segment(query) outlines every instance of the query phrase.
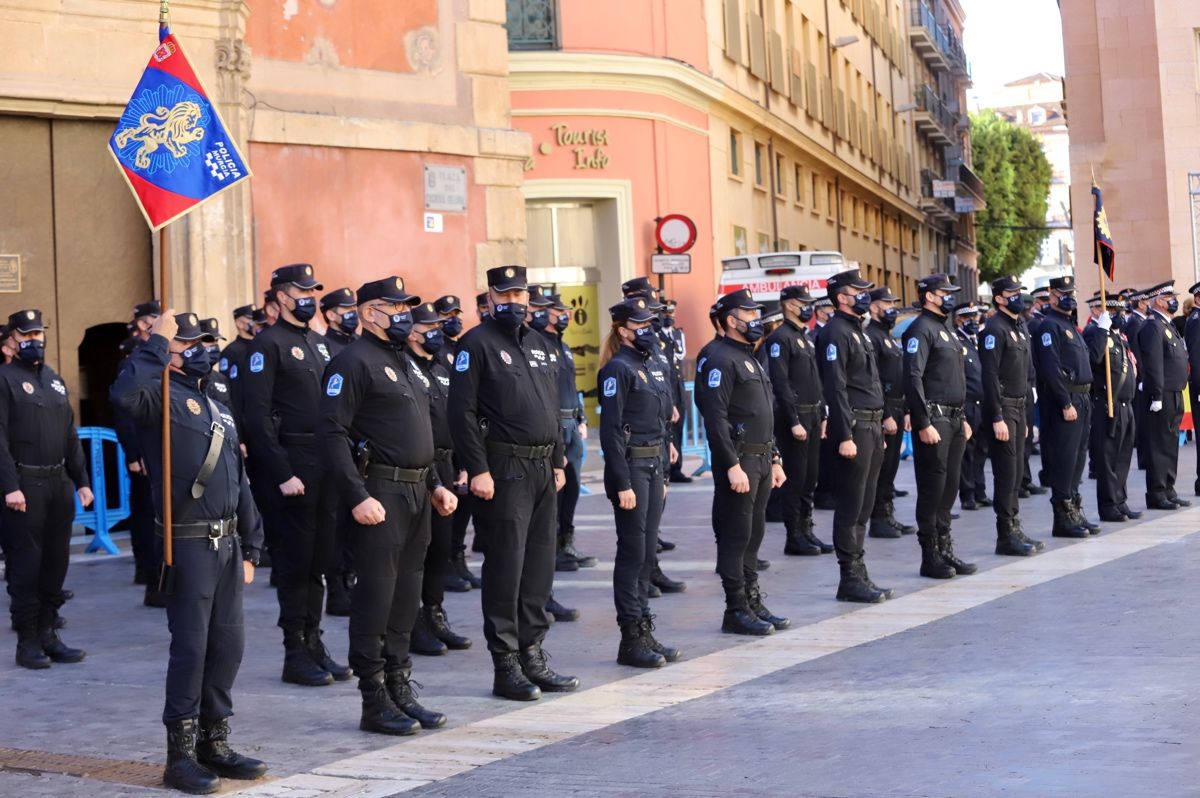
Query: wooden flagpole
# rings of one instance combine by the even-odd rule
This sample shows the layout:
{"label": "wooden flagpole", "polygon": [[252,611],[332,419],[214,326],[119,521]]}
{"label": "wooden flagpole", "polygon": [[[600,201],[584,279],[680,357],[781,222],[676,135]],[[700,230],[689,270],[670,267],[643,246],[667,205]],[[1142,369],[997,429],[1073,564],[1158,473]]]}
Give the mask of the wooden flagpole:
{"label": "wooden flagpole", "polygon": [[[162,376],[162,507],[163,543],[164,565],[169,568],[173,565],[172,469],[170,417],[170,390],[169,385],[170,371],[169,364],[164,370]],[[164,313],[170,309],[170,265],[168,226],[163,226],[160,231],[160,310]],[[168,0],[161,0],[159,14],[160,32],[167,27],[169,20]]]}
{"label": "wooden flagpole", "polygon": [[[1114,409],[1110,347],[1111,341],[1107,340],[1107,330],[1106,333],[1106,343],[1104,351],[1106,378],[1107,400],[1107,414],[1109,418],[1114,418]],[[1099,245],[1093,229],[1094,251],[1094,260],[1097,265],[1102,306],[1103,312],[1108,313],[1107,296],[1105,285],[1105,275],[1099,250]],[[1092,166],[1092,186],[1097,187],[1094,170]],[[1093,217],[1093,226],[1095,226],[1095,211]]]}

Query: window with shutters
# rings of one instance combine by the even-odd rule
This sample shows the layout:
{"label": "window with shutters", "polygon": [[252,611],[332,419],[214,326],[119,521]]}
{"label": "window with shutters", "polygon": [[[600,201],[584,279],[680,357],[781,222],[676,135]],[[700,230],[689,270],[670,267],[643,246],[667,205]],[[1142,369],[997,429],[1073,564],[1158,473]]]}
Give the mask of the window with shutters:
{"label": "window with shutters", "polygon": [[740,179],[742,174],[742,138],[740,133],[732,129],[730,130],[729,153],[729,174]]}
{"label": "window with shutters", "polygon": [[739,63],[743,63],[742,30],[742,19],[739,0],[724,0],[724,51],[727,57]]}

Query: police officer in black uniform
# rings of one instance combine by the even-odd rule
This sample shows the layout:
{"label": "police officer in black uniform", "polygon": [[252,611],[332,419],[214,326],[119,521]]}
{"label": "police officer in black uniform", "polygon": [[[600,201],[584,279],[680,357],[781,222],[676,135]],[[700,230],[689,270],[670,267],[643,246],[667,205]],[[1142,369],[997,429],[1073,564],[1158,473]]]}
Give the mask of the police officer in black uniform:
{"label": "police officer in black uniform", "polygon": [[[685,331],[676,321],[677,302],[673,299],[666,299],[663,320],[663,331],[671,339],[676,377],[679,385],[683,385],[683,369],[687,354],[686,336]],[[682,400],[679,406],[680,417],[677,423],[672,425],[672,440],[678,452],[682,452],[684,428],[691,402]],[[692,478],[682,471],[683,457],[680,455],[671,466],[668,478],[669,482],[685,484],[693,482]]]}
{"label": "police officer in black uniform", "polygon": [[603,348],[598,382],[601,412],[600,440],[605,460],[605,491],[614,508],[617,537],[617,551],[613,575],[614,597],[621,636],[617,659],[620,664],[644,668],[659,667],[680,657],[679,650],[660,644],[653,636],[653,618],[649,608],[650,576],[656,562],[656,535],[665,500],[664,464],[668,459],[672,395],[666,379],[654,379],[650,374],[649,362],[655,347],[652,320],[654,316],[645,299],[627,299],[609,309],[614,323]]}
{"label": "police officer in black uniform", "polygon": [[960,474],[959,497],[962,509],[967,510],[990,507],[993,503],[987,498],[984,467],[987,455],[986,436],[980,433],[982,429],[982,376],[978,345],[980,307],[972,304],[957,309],[954,314],[955,330],[958,340],[964,349],[964,371],[966,382],[966,402],[964,406],[965,416],[974,434],[965,446]]}
{"label": "police officer in black uniform", "polygon": [[1172,280],[1145,291],[1149,307],[1149,316],[1138,332],[1140,378],[1146,413],[1146,501],[1149,509],[1168,510],[1190,505],[1190,501],[1180,498],[1175,488],[1178,459],[1178,436],[1183,413],[1183,391],[1187,384],[1189,360],[1185,345],[1170,321],[1180,307]]}
{"label": "police officer in black uniform", "polygon": [[891,334],[898,317],[897,299],[886,286],[870,290],[871,303],[866,332],[874,350],[885,401],[883,424],[885,447],[868,534],[877,538],[896,538],[917,532],[915,527],[902,523],[896,518],[894,508],[895,480],[899,467],[903,433],[907,414],[903,376],[903,347]]}
{"label": "police officer in black uniform", "polygon": [[[1200,412],[1200,281],[1192,286],[1189,292],[1193,296],[1194,305],[1193,310],[1188,314],[1185,326],[1185,342],[1189,357],[1189,387],[1193,412]],[[1200,497],[1200,443],[1196,446],[1197,452],[1197,476],[1194,486],[1194,494]]]}
{"label": "police officer in black uniform", "polygon": [[[1131,354],[1138,365],[1140,384],[1142,376],[1142,353],[1140,349],[1139,334],[1141,329],[1148,321],[1148,298],[1144,289],[1129,289],[1130,312],[1125,324],[1124,330]],[[1139,389],[1134,401],[1135,435],[1135,446],[1138,468],[1144,470],[1147,466],[1147,447],[1145,437],[1149,428],[1149,424],[1146,415],[1148,402],[1144,390]]]}
{"label": "police officer in black uniform", "polygon": [[922,558],[920,574],[929,578],[943,579],[977,572],[977,567],[958,558],[954,553],[950,517],[959,486],[963,452],[973,432],[964,415],[966,388],[964,347],[950,327],[951,315],[955,309],[955,296],[962,288],[953,284],[948,275],[939,273],[922,278],[917,285],[922,312],[908,327],[904,336],[904,371],[905,389],[914,437],[914,458],[917,487],[916,516]]}
{"label": "police officer in black uniform", "polygon": [[493,694],[514,700],[537,700],[543,691],[568,692],[579,688],[578,678],[556,674],[548,665],[542,643],[549,626],[546,610],[554,575],[556,492],[565,483],[563,446],[558,421],[557,375],[544,339],[525,326],[528,285],[524,267],[502,266],[488,270],[488,317],[462,337],[451,380],[449,411],[456,454],[468,472],[474,502],[475,524],[486,541],[482,593],[484,631],[495,669]]}
{"label": "police officer in black uniform", "polygon": [[317,446],[316,430],[323,372],[330,359],[326,340],[308,326],[317,309],[316,292],[323,289],[309,264],[295,264],[277,268],[271,276],[272,293],[281,313],[277,322],[254,337],[244,376],[244,422],[248,435],[249,455],[260,468],[278,547],[273,560],[280,611],[278,624],[283,630],[285,653],[282,681],[307,686],[318,686],[351,679],[350,669],[333,661],[322,641],[321,619],[324,601],[324,582],[336,532],[337,500],[327,481],[327,462]]}
{"label": "police officer in black uniform", "polygon": [[[331,463],[328,474],[353,513],[351,537],[357,576],[350,616],[350,665],[358,676],[362,700],[360,729],[381,734],[406,735],[445,725],[447,716],[420,706],[411,681],[410,635],[420,607],[424,563],[430,539],[430,509],[449,517],[458,501],[443,485],[437,468],[431,406],[439,401],[429,392],[444,387],[404,353],[415,326],[410,306],[416,298],[406,292],[401,277],[389,277],[364,284],[356,291],[363,334],[339,354],[326,368],[320,408],[320,454]],[[425,325],[427,329],[437,329],[436,321]]]}
{"label": "police officer in black uniform", "polygon": [[768,371],[774,393],[774,432],[787,480],[780,489],[783,494],[783,520],[786,532],[785,555],[813,556],[832,552],[833,546],[818,539],[813,531],[813,496],[818,477],[820,444],[825,426],[825,407],[815,349],[807,334],[807,322],[812,319],[814,299],[805,284],[785,286],[780,294],[780,304],[785,320],[765,341],[763,347],[767,354]]}
{"label": "police officer in black uniform", "polygon": [[[1086,326],[1083,336],[1088,348],[1094,378],[1092,388],[1091,462],[1096,474],[1097,504],[1101,521],[1122,522],[1141,517],[1141,512],[1130,510],[1127,503],[1127,484],[1135,438],[1132,403],[1136,393],[1137,371],[1129,355],[1128,345],[1122,331],[1124,321],[1123,302],[1118,296],[1108,296],[1105,311]],[[1112,374],[1112,417],[1108,412],[1108,372]]]}
{"label": "police officer in black uniform", "polygon": [[261,525],[243,467],[236,427],[227,407],[212,400],[202,388],[212,365],[196,315],[168,312],[155,320],[150,339],[133,354],[112,388],[113,399],[136,423],[146,465],[152,480],[157,517],[162,518],[162,371],[170,368],[170,394],[172,501],[172,565],[164,572],[171,643],[163,721],[167,728],[167,761],[163,779],[168,786],[190,793],[216,792],[222,777],[251,781],[267,771],[265,763],[238,754],[229,747],[229,718],[233,713],[231,693],[244,650],[242,597],[244,584],[251,584],[263,539]]}
{"label": "police officer in black uniform", "polygon": [[[217,318],[208,318],[199,320],[199,326],[202,333],[201,339],[211,364],[210,373],[202,380],[202,387],[210,398],[230,409],[232,403],[228,377],[220,368],[220,354],[221,350],[219,342],[226,340],[220,333],[219,324]],[[239,441],[243,433],[239,426]]]}
{"label": "police officer in black uniform", "polygon": [[840,570],[840,580],[836,596],[838,600],[865,603],[877,603],[893,597],[892,589],[877,587],[870,578],[863,560],[867,522],[874,508],[874,497],[884,453],[883,419],[885,403],[874,350],[862,326],[862,317],[868,313],[871,301],[869,292],[875,285],[862,278],[858,268],[832,275],[827,282],[828,295],[838,308],[817,339],[817,354],[828,413],[827,437],[835,451],[827,468],[836,491],[836,507],[833,519],[833,540]]}
{"label": "police officer in black uniform", "polygon": [[1076,500],[1082,477],[1090,433],[1091,393],[1093,377],[1087,346],[1076,329],[1070,313],[1076,308],[1074,277],[1065,276],[1050,280],[1050,308],[1038,328],[1033,350],[1037,373],[1042,431],[1042,457],[1044,478],[1051,488],[1051,502],[1054,514],[1053,536],[1078,538],[1087,537],[1091,532]]}
{"label": "police officer in black uniform", "polygon": [[248,356],[249,344],[262,326],[256,319],[256,314],[262,310],[256,305],[251,304],[237,307],[233,312],[234,324],[236,333],[235,337],[221,352],[221,358],[219,362],[219,368],[226,376],[232,379],[237,376],[233,372],[235,368],[244,369],[245,361]]}
{"label": "police officer in black uniform", "polygon": [[712,456],[714,485],[713,510],[714,530],[717,534],[717,568],[727,600],[721,631],[738,634],[765,635],[790,627],[790,620],[772,614],[763,603],[758,581],[757,562],[765,524],[766,505],[772,488],[783,485],[786,478],[774,441],[773,426],[774,413],[771,380],[754,357],[754,344],[762,338],[761,308],[747,289],[723,295],[717,302],[718,316],[725,334],[708,348],[702,373],[697,378],[696,403],[702,415]]}
{"label": "police officer in black uniform", "polygon": [[1028,442],[1028,407],[1030,403],[1030,338],[1023,318],[1024,304],[1023,287],[1015,277],[1005,276],[992,281],[992,297],[995,313],[988,319],[981,334],[982,346],[980,354],[983,393],[982,418],[989,433],[989,449],[993,467],[994,489],[993,505],[996,517],[997,540],[995,554],[1007,556],[1028,556],[1044,548],[1044,544],[1026,537],[1020,523],[1018,499],[1026,466],[1025,448]]}
{"label": "police officer in black uniform", "polygon": [[6,329],[17,351],[13,361],[0,367],[0,486],[5,502],[0,530],[4,537],[11,618],[18,637],[15,659],[18,665],[32,669],[48,668],[53,663],[76,663],[83,660],[86,652],[64,645],[55,628],[58,610],[64,602],[63,585],[69,564],[69,543],[75,512],[75,494],[85,508],[93,501],[87,466],[74,424],[74,417],[65,385],[57,373],[45,362],[45,334],[41,310],[29,309],[11,314]]}
{"label": "police officer in black uniform", "polygon": [[[817,509],[834,510],[837,504],[835,487],[832,483],[835,469],[821,469],[814,495],[814,505]],[[817,298],[814,304],[814,322],[808,333],[810,341],[816,346],[820,334],[836,311],[827,288],[827,293]],[[836,462],[837,452],[837,443],[827,436],[820,441],[819,461],[827,464]]]}
{"label": "police officer in black uniform", "polygon": [[[471,519],[471,497],[467,487],[467,476],[465,470],[456,458],[457,473],[453,488],[460,501],[453,517],[450,566],[446,572],[445,589],[454,592],[466,592],[481,587],[481,579],[466,565],[465,540],[466,531]],[[464,330],[463,313],[459,297],[452,295],[444,295],[433,303],[443,323],[442,327],[445,343],[439,355],[449,373],[453,368],[460,340]]]}
{"label": "police officer in black uniform", "polygon": [[[441,358],[445,343],[442,320],[433,303],[419,303],[411,310],[413,325],[408,341],[407,355],[418,368],[417,378],[426,388],[429,400],[434,443],[433,467],[442,485],[451,490],[458,477],[447,409],[450,379],[449,372]],[[443,604],[447,572],[450,568],[453,515],[432,514],[430,521],[430,541],[426,552],[421,591],[422,605],[413,628],[411,647],[416,654],[441,655],[450,650],[465,650],[471,646],[471,640],[454,632],[450,627]]]}
{"label": "police officer in black uniform", "polygon": [[341,288],[322,295],[319,306],[327,328],[325,336],[330,357],[336,356],[358,336],[359,323],[355,293],[350,288]]}

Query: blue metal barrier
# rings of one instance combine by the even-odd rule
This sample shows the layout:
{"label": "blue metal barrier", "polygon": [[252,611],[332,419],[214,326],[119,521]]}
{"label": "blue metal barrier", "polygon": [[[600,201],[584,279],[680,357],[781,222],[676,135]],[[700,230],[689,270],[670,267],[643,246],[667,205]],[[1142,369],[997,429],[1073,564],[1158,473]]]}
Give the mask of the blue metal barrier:
{"label": "blue metal barrier", "polygon": [[[588,446],[587,441],[583,441],[583,454],[581,459],[579,476],[580,480],[580,495],[591,495],[592,491],[587,486],[582,483],[582,477],[583,467],[586,462]],[[584,406],[584,397],[583,392],[578,392],[578,399],[580,406]],[[596,411],[599,412],[599,406]]]}
{"label": "blue metal barrier", "polygon": [[695,402],[695,381],[686,381],[684,385],[685,391],[688,395],[690,409],[684,422],[681,457],[685,455],[699,455],[702,459],[701,465],[693,472],[692,476],[699,476],[711,470],[711,455],[707,442],[702,418],[699,410]]}
{"label": "blue metal barrier", "polygon": [[[130,516],[130,483],[128,474],[124,467],[125,455],[114,430],[102,427],[80,427],[77,432],[82,444],[88,447],[87,453],[90,463],[91,487],[95,498],[91,509],[83,510],[76,496],[76,522],[93,531],[93,537],[85,549],[88,554],[102,549],[109,554],[120,553],[109,533],[113,526]],[[104,443],[111,443],[115,448],[117,480],[117,505],[113,507],[108,506],[107,478],[104,454]]]}

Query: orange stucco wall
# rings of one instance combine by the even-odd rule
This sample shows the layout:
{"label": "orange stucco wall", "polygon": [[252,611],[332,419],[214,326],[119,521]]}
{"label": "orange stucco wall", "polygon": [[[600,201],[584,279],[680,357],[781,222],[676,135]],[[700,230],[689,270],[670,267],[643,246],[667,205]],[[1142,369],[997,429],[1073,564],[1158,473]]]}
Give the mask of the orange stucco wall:
{"label": "orange stucco wall", "polygon": [[708,70],[708,58],[704,0],[578,0],[564,5],[561,21],[561,43],[564,50],[595,52],[614,52],[674,58],[704,71]]}
{"label": "orange stucco wall", "polygon": [[[259,292],[267,286],[272,268],[292,262],[311,262],[328,291],[345,285],[355,289],[365,281],[393,274],[404,276],[408,290],[430,299],[449,293],[475,296],[475,242],[487,240],[484,192],[474,184],[470,159],[391,151],[254,144],[250,154],[255,170],[252,188]],[[468,209],[465,213],[443,213],[444,233],[424,232],[423,164],[427,163],[467,167]]]}

